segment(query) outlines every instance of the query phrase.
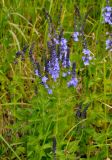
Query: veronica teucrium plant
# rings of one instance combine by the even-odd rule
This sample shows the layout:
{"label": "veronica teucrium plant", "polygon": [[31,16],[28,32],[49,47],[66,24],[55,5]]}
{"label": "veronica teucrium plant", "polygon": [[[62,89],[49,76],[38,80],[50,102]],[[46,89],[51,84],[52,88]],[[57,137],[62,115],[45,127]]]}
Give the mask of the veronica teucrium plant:
{"label": "veronica teucrium plant", "polygon": [[[55,1],[51,0],[25,1],[20,0],[10,1],[1,0],[0,4],[1,8],[0,13],[0,19],[1,23],[0,28],[0,99],[0,160],[57,160],[111,160],[112,158],[112,102],[112,59],[111,55],[112,49],[112,10],[111,1],[98,0],[93,2],[92,0],[86,1],[80,1],[76,0],[72,1]],[[16,46],[18,50],[15,54]],[[75,14],[74,12],[75,5]]]}

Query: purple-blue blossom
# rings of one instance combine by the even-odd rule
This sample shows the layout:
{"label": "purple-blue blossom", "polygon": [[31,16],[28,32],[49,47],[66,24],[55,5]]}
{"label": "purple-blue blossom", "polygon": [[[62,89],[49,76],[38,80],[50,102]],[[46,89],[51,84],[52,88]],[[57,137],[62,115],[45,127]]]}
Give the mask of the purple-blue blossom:
{"label": "purple-blue blossom", "polygon": [[54,59],[53,58],[50,62],[49,60],[49,73],[54,80],[55,82],[56,80],[59,76],[59,72],[60,70],[58,60],[58,58]]}
{"label": "purple-blue blossom", "polygon": [[35,75],[38,76],[39,76],[38,69],[35,70]]}
{"label": "purple-blue blossom", "polygon": [[107,39],[106,42],[106,50],[112,51],[112,40],[111,39]]}
{"label": "purple-blue blossom", "polygon": [[91,56],[83,56],[82,59],[84,63],[85,67],[87,65],[89,65],[90,61],[92,58]]}
{"label": "purple-blue blossom", "polygon": [[60,69],[58,60],[56,52],[56,48],[55,44],[52,44],[50,52],[50,59],[48,63],[48,69],[49,73],[54,80],[55,82],[56,80],[59,76]]}
{"label": "purple-blue blossom", "polygon": [[76,87],[78,83],[78,82],[77,78],[73,78],[67,83],[68,87],[72,87],[70,86]]}
{"label": "purple-blue blossom", "polygon": [[48,94],[52,94],[52,92],[53,94],[52,89],[48,89]]}
{"label": "purple-blue blossom", "polygon": [[75,61],[72,65],[72,76],[71,80],[67,83],[68,87],[72,87],[70,86],[76,87],[78,83],[78,79],[76,77],[76,64]]}
{"label": "purple-blue blossom", "polygon": [[75,32],[74,31],[73,36],[74,41],[77,41],[75,42],[79,41],[79,32]]}
{"label": "purple-blue blossom", "polygon": [[46,83],[48,79],[45,75],[43,78],[42,76],[42,82],[45,83]]}
{"label": "purple-blue blossom", "polygon": [[82,52],[86,55],[90,55],[90,53],[91,53],[89,49],[83,49],[83,51]]}
{"label": "purple-blue blossom", "polygon": [[65,68],[69,68],[71,66],[70,57],[70,52],[69,54],[70,50],[69,48],[66,43],[66,46],[64,50],[61,50],[61,54],[62,58],[61,61],[62,59],[62,66]]}
{"label": "purple-blue blossom", "polygon": [[65,38],[61,38],[60,47],[60,57],[59,57],[61,61],[63,56],[65,59],[67,52],[67,47],[68,49],[67,44],[67,40]]}
{"label": "purple-blue blossom", "polygon": [[47,84],[46,85],[47,77],[44,76],[43,79],[44,83],[43,81],[43,84],[45,88],[46,89],[47,89],[48,94],[52,94],[52,92],[53,94],[52,89],[51,90]]}
{"label": "purple-blue blossom", "polygon": [[62,77],[67,77],[65,76],[69,75],[70,72],[69,69],[71,65],[70,56],[70,50],[71,49],[67,48],[67,53],[63,55],[62,60],[62,66],[67,69],[67,71],[62,73]]}
{"label": "purple-blue blossom", "polygon": [[108,6],[106,6],[106,7],[102,9],[103,14],[102,12],[102,14],[104,21],[104,23],[106,23],[110,25],[112,25],[112,7]]}
{"label": "purple-blue blossom", "polygon": [[53,39],[55,43],[55,44],[59,44],[59,40],[55,38]]}
{"label": "purple-blue blossom", "polygon": [[67,75],[66,71],[65,73],[64,71],[62,74],[62,77],[66,77]]}
{"label": "purple-blue blossom", "polygon": [[65,72],[63,72],[62,75],[62,77],[66,77],[72,73],[69,71]]}
{"label": "purple-blue blossom", "polygon": [[65,38],[61,38],[61,46],[63,49],[67,49],[67,40]]}
{"label": "purple-blue blossom", "polygon": [[91,59],[92,61],[92,57],[91,54],[90,56],[91,52],[89,49],[85,48],[84,48],[82,52],[84,53],[84,56],[82,56],[82,60],[83,60],[85,66],[89,65],[90,61]]}
{"label": "purple-blue blossom", "polygon": [[35,64],[35,70],[34,71],[36,76],[40,77],[41,79],[41,76],[40,65],[37,61]]}

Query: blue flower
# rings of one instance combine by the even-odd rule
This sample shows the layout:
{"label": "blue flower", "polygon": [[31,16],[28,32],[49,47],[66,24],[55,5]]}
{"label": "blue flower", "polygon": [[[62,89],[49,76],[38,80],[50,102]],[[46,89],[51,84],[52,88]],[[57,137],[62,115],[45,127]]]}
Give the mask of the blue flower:
{"label": "blue flower", "polygon": [[40,65],[37,61],[34,65],[35,65],[35,70],[34,71],[36,76],[37,76],[41,78],[42,76],[41,77]]}
{"label": "blue flower", "polygon": [[83,60],[85,66],[89,65],[90,61],[91,59],[92,61],[92,56],[90,56],[91,52],[89,49],[85,48],[84,48],[82,52],[84,53],[84,56],[82,56],[82,60]]}
{"label": "blue flower", "polygon": [[83,56],[82,59],[84,63],[85,67],[87,65],[89,65],[90,61],[91,59],[92,61],[92,57],[90,56]]}
{"label": "blue flower", "polygon": [[62,77],[66,77],[67,75],[67,73],[63,72],[62,75]]}
{"label": "blue flower", "polygon": [[108,39],[106,41],[106,50],[112,51],[112,40]]}
{"label": "blue flower", "polygon": [[67,40],[65,38],[61,38],[60,45],[60,57],[59,57],[61,61],[63,56],[63,59],[65,59],[67,52],[67,47],[68,49],[67,44]]}
{"label": "blue flower", "polygon": [[52,94],[52,90],[50,89],[48,89],[48,94]]}
{"label": "blue flower", "polygon": [[77,78],[73,78],[67,83],[68,87],[72,87],[70,86],[76,87],[78,83],[78,82]]}
{"label": "blue flower", "polygon": [[66,51],[64,55],[63,53],[62,62],[62,66],[68,70],[65,74],[65,71],[63,74],[62,72],[62,77],[67,77],[65,76],[69,75],[70,72],[69,69],[71,65],[70,58],[69,60],[70,55],[69,51],[70,53],[70,49],[68,47],[67,49],[67,54]]}
{"label": "blue flower", "polygon": [[49,73],[54,80],[55,82],[56,80],[59,76],[59,73],[60,69],[58,60],[56,52],[56,47],[54,43],[52,41],[52,45],[50,49],[50,59],[48,63],[48,69]]}
{"label": "blue flower", "polygon": [[48,94],[52,94],[52,89],[50,89],[48,85],[47,86],[46,82],[48,79],[48,78],[44,76],[42,79],[42,85],[44,85],[45,89],[47,89]]}
{"label": "blue flower", "polygon": [[74,41],[77,41],[75,42],[79,41],[79,32],[75,32],[74,31],[73,36]]}
{"label": "blue flower", "polygon": [[44,87],[47,89],[49,89],[48,85],[45,83],[44,82]]}
{"label": "blue flower", "polygon": [[64,47],[62,48],[67,49],[67,40],[65,38],[61,38],[61,47]]}
{"label": "blue flower", "polygon": [[35,75],[38,76],[39,76],[38,69],[35,70]]}
{"label": "blue flower", "polygon": [[56,43],[54,44],[59,44],[59,40],[55,38],[52,40]]}
{"label": "blue flower", "polygon": [[76,77],[76,64],[75,61],[72,65],[72,76],[71,80],[67,83],[68,87],[72,87],[70,86],[76,87],[78,83],[78,79]]}
{"label": "blue flower", "polygon": [[65,49],[61,51],[61,56],[62,66],[65,68],[69,68],[71,65],[70,58],[69,60],[69,56],[70,52],[69,54],[70,50],[67,45],[67,43]]}
{"label": "blue flower", "polygon": [[64,72],[62,73],[62,77],[66,77],[72,73],[69,71],[68,72]]}
{"label": "blue flower", "polygon": [[47,90],[48,94],[52,94],[52,92],[53,94],[52,89],[50,89],[48,85],[45,83],[44,86]]}
{"label": "blue flower", "polygon": [[89,61],[88,57],[83,56],[82,59],[84,63],[85,67],[87,65],[89,65]]}
{"label": "blue flower", "polygon": [[106,7],[102,9],[103,13],[102,15],[105,23],[110,24],[108,25],[112,25],[112,7],[108,6],[106,6]]}
{"label": "blue flower", "polygon": [[58,58],[54,59],[54,58],[50,60],[52,61],[49,61],[49,73],[54,80],[55,82],[56,80],[59,76],[59,72],[60,70],[58,60]]}
{"label": "blue flower", "polygon": [[42,78],[42,82],[45,83],[47,83],[45,82],[49,79],[45,76],[43,77]]}
{"label": "blue flower", "polygon": [[90,53],[91,53],[89,49],[85,49],[85,47],[82,52],[86,55],[90,55]]}

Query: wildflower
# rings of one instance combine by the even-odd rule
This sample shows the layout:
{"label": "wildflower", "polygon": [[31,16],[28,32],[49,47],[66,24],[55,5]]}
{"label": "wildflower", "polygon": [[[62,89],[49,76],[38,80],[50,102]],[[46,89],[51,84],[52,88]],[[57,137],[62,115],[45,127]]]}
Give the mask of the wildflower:
{"label": "wildflower", "polygon": [[61,38],[60,45],[60,57],[59,57],[61,61],[63,56],[63,59],[65,59],[67,52],[67,40],[65,38]]}
{"label": "wildflower", "polygon": [[50,49],[50,60],[48,64],[48,69],[49,73],[54,80],[55,82],[56,80],[59,76],[59,73],[60,69],[58,60],[56,52],[56,47],[54,43],[52,41],[52,45]]}
{"label": "wildflower", "polygon": [[90,50],[88,49],[83,49],[83,53],[86,55],[90,55]]}
{"label": "wildflower", "polygon": [[59,76],[59,68],[58,59],[57,58],[54,60],[49,61],[49,73],[54,80],[55,82],[56,80]]}
{"label": "wildflower", "polygon": [[70,71],[67,72],[69,76],[71,73]]}
{"label": "wildflower", "polygon": [[44,82],[44,87],[47,89],[49,89],[48,85],[45,83]]}
{"label": "wildflower", "polygon": [[48,89],[48,94],[52,94],[53,93],[51,89]]}
{"label": "wildflower", "polygon": [[67,48],[66,49],[67,41],[65,38],[61,38],[61,46],[65,48],[66,50]]}
{"label": "wildflower", "polygon": [[77,78],[73,78],[67,83],[69,88],[70,87],[72,87],[70,86],[76,87],[78,83],[78,82]]}
{"label": "wildflower", "polygon": [[89,65],[90,61],[91,59],[92,61],[91,51],[88,49],[87,44],[86,38],[84,34],[83,27],[82,28],[82,33],[81,31],[83,43],[83,48],[82,53],[85,55],[81,57],[83,58],[82,59],[83,61],[85,66],[88,65]]}
{"label": "wildflower", "polygon": [[63,72],[62,75],[62,77],[66,77],[67,75],[67,73]]}
{"label": "wildflower", "polygon": [[44,77],[41,76],[40,67],[39,63],[36,63],[37,69],[35,71],[35,75],[36,75],[41,79],[41,83],[45,88],[46,89],[47,89],[48,94],[52,94],[52,91],[46,83],[48,79],[45,75]]}
{"label": "wildflower", "polygon": [[74,41],[77,41],[75,42],[79,41],[79,32],[75,32],[74,31],[73,36]]}
{"label": "wildflower", "polygon": [[71,72],[69,71],[65,72],[63,72],[62,75],[62,77],[65,77],[71,74]]}
{"label": "wildflower", "polygon": [[70,55],[69,54],[70,50],[71,49],[67,48],[67,52],[64,56],[63,54],[62,63],[62,65],[63,67],[68,69],[68,71],[67,72],[63,72],[62,75],[62,77],[67,77],[65,76],[70,75],[70,73],[69,69],[71,65],[70,58],[69,60]]}
{"label": "wildflower", "polygon": [[39,76],[38,69],[35,70],[35,75],[38,76]]}
{"label": "wildflower", "polygon": [[49,79],[45,76],[43,77],[42,78],[42,82],[45,83],[47,83],[45,82]]}
{"label": "wildflower", "polygon": [[87,65],[89,65],[89,61],[93,59],[92,58],[91,56],[83,56],[82,59],[84,63],[85,67]]}
{"label": "wildflower", "polygon": [[46,90],[47,90],[48,94],[52,94],[52,91],[46,83],[47,80],[44,76],[41,80],[40,84],[42,84]]}
{"label": "wildflower", "polygon": [[[66,39],[62,40],[61,42],[61,54],[60,58],[62,62],[62,66],[65,68],[69,68],[71,64],[69,57],[69,55],[70,49],[68,48]],[[62,42],[63,41],[63,44]]]}
{"label": "wildflower", "polygon": [[106,41],[106,50],[112,51],[112,40],[108,39]]}
{"label": "wildflower", "polygon": [[88,65],[89,65],[90,61],[91,59],[92,61],[92,56],[90,56],[91,52],[89,49],[85,48],[84,48],[82,52],[84,53],[84,56],[82,56],[82,60],[83,60],[85,66]]}
{"label": "wildflower", "polygon": [[76,77],[76,66],[75,61],[72,66],[72,76],[71,80],[67,83],[68,87],[72,87],[70,86],[76,87],[78,83],[78,79]]}
{"label": "wildflower", "polygon": [[49,88],[49,87],[46,83],[48,79],[46,76],[44,76],[42,77],[40,70],[40,66],[38,62],[36,64],[35,75],[39,77],[41,81],[40,83],[46,88],[44,89],[47,89],[48,94],[52,94],[52,90],[50,89]]}
{"label": "wildflower", "polygon": [[106,6],[106,7],[102,9],[103,14],[102,15],[105,23],[110,24],[108,25],[112,25],[112,7],[108,6]]}
{"label": "wildflower", "polygon": [[67,50],[67,40],[65,38],[61,38],[61,50],[63,51]]}
{"label": "wildflower", "polygon": [[53,94],[52,89],[50,89],[48,85],[47,86],[46,82],[48,79],[48,78],[44,76],[41,80],[42,80],[41,84],[44,86],[48,93],[48,94],[52,94],[52,92]]}
{"label": "wildflower", "polygon": [[54,44],[59,44],[59,40],[55,38],[52,40],[56,43]]}
{"label": "wildflower", "polygon": [[36,69],[34,71],[36,76],[41,77],[39,78],[43,77],[41,75],[40,69],[40,66],[38,62],[35,63],[35,67]]}

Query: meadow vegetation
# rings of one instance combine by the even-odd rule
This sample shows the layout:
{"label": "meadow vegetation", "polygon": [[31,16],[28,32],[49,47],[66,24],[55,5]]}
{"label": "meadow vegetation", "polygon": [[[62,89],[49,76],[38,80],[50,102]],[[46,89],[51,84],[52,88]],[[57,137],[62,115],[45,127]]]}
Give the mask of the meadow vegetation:
{"label": "meadow vegetation", "polygon": [[[112,1],[98,0],[13,0],[1,0],[0,3],[0,160],[112,160],[112,73]],[[109,12],[107,18],[105,12]],[[104,8],[107,7],[111,6],[110,8]],[[111,18],[108,20],[108,16]]]}

